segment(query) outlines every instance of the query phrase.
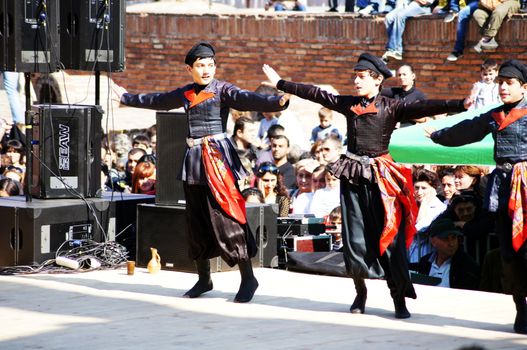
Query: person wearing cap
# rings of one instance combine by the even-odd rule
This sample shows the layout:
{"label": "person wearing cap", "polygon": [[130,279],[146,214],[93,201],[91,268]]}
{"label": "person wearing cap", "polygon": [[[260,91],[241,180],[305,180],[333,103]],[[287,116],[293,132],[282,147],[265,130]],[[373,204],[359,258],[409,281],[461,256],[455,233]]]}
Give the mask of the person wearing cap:
{"label": "person wearing cap", "polygon": [[325,107],[343,114],[347,121],[347,151],[335,162],[329,165],[329,171],[340,180],[340,193],[343,216],[343,230],[344,257],[348,273],[354,280],[357,295],[350,309],[351,313],[364,313],[367,293],[365,278],[386,278],[394,302],[396,318],[407,318],[411,316],[406,307],[405,297],[417,298],[408,274],[407,247],[414,237],[417,208],[413,194],[411,170],[395,163],[387,152],[390,138],[397,122],[448,112],[457,112],[465,110],[462,100],[427,100],[410,103],[385,97],[379,94],[383,81],[391,76],[391,72],[381,59],[368,53],[362,53],[354,67],[355,75],[352,80],[355,95],[334,95],[315,86],[295,83],[282,80],[276,71],[268,65],[264,65],[263,69],[271,83],[283,91],[320,104]]}
{"label": "person wearing cap", "polygon": [[495,141],[494,151],[495,169],[489,176],[484,204],[484,208],[496,215],[496,231],[500,244],[500,250],[502,255],[505,280],[509,282],[517,311],[514,327],[516,333],[527,334],[527,222],[527,143],[527,66],[516,59],[506,61],[500,66],[497,79],[499,94],[503,104],[472,119],[463,121],[453,126],[436,131],[430,128],[426,130],[432,141],[445,146],[459,146],[479,141],[490,133]]}
{"label": "person wearing cap", "polygon": [[450,219],[444,218],[433,221],[428,230],[431,245],[434,247],[435,251],[423,256],[419,261],[418,272],[422,274],[442,279],[438,286],[451,288],[477,290],[479,286],[480,274],[480,268],[474,260],[459,247],[459,240],[463,233],[454,225]]}
{"label": "person wearing cap", "polygon": [[189,50],[185,58],[186,70],[192,78],[192,83],[166,93],[132,94],[120,87],[114,87],[114,92],[119,98],[120,103],[128,106],[161,110],[169,110],[183,107],[187,116],[188,130],[187,147],[179,179],[183,181],[186,201],[187,228],[190,240],[190,255],[195,260],[199,277],[198,282],[183,295],[192,299],[212,289],[209,259],[221,256],[229,266],[238,265],[241,275],[241,282],[239,290],[234,299],[235,302],[249,302],[259,285],[253,274],[250,258],[256,255],[256,245],[246,221],[245,202],[238,189],[236,183],[245,177],[246,173],[234,147],[225,131],[230,108],[242,111],[255,110],[269,112],[284,110],[288,105],[288,96],[268,96],[242,90],[230,83],[215,79],[216,67],[215,48],[208,42],[199,42]]}

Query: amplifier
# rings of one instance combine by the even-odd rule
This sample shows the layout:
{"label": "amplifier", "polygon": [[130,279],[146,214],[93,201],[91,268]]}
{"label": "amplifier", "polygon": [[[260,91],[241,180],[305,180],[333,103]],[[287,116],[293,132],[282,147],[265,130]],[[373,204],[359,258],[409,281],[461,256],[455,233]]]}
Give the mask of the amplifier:
{"label": "amplifier", "polygon": [[285,240],[286,245],[291,251],[308,252],[326,252],[331,251],[332,245],[332,235],[309,235],[307,236],[289,236],[278,240]]}
{"label": "amplifier", "polygon": [[299,236],[308,235],[317,235],[325,232],[326,228],[325,223],[323,218],[305,218],[283,217],[279,217],[277,220],[277,232],[279,236],[288,235],[286,234]]}

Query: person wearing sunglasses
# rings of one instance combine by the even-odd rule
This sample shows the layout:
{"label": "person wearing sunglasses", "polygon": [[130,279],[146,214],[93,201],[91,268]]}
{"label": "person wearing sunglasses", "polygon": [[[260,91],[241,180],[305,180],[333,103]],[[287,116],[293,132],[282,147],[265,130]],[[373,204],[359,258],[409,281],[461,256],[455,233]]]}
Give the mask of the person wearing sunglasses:
{"label": "person wearing sunglasses", "polygon": [[287,190],[283,182],[283,177],[276,165],[270,162],[264,162],[258,167],[257,172],[256,187],[262,192],[265,203],[274,204],[278,204],[279,208],[279,217],[285,217],[289,215],[290,201]]}
{"label": "person wearing sunglasses", "polygon": [[118,86],[113,87],[114,95],[122,105],[159,110],[184,109],[187,116],[188,132],[186,153],[183,162],[182,170],[178,178],[183,181],[186,203],[187,227],[190,245],[190,256],[195,260],[198,273],[198,282],[185,293],[184,297],[195,298],[213,289],[209,259],[221,256],[231,268],[237,264],[241,275],[241,282],[238,292],[234,298],[234,302],[247,302],[252,299],[259,283],[254,276],[250,259],[256,255],[256,244],[248,227],[245,209],[245,202],[236,184],[240,180],[246,176],[246,172],[225,130],[230,108],[242,111],[255,111],[271,112],[285,110],[288,105],[289,95],[267,96],[241,89],[228,82],[216,80],[216,64],[215,49],[210,43],[202,41],[193,46],[185,56],[186,71],[192,79],[192,83],[165,93],[133,94]]}
{"label": "person wearing sunglasses", "polygon": [[415,222],[417,207],[413,194],[411,170],[394,162],[388,152],[389,141],[397,123],[437,114],[465,111],[464,100],[427,100],[410,103],[385,97],[379,94],[383,81],[393,75],[381,58],[363,52],[355,65],[352,80],[354,95],[335,95],[316,86],[282,80],[278,73],[267,64],[262,67],[271,83],[280,90],[320,104],[345,116],[347,123],[347,153],[328,166],[331,173],[340,179],[340,194],[343,217],[342,235],[344,258],[348,274],[353,277],[357,294],[349,311],[353,313],[364,313],[367,294],[365,278],[386,278],[394,302],[396,319],[412,317],[405,304],[405,297],[417,298],[408,271],[407,246],[416,233]]}

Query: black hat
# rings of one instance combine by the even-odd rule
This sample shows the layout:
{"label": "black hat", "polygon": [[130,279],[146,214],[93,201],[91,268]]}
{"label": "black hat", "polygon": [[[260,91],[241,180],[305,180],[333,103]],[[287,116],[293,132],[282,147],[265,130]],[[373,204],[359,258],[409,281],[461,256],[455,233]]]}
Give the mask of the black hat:
{"label": "black hat", "polygon": [[215,54],[215,50],[213,46],[209,43],[202,40],[192,47],[188,52],[185,58],[185,64],[192,66],[194,62],[198,59],[203,58],[214,58]]}
{"label": "black hat", "polygon": [[527,83],[527,66],[522,63],[519,60],[513,59],[503,62],[499,69],[498,76],[506,78],[515,78],[519,80],[523,83]]}
{"label": "black hat", "polygon": [[441,218],[432,222],[428,229],[430,238],[431,237],[446,238],[450,235],[454,235],[459,236],[463,233],[454,225],[453,221],[447,218]]}
{"label": "black hat", "polygon": [[391,72],[386,65],[384,61],[381,59],[368,53],[362,53],[359,57],[357,63],[354,68],[354,70],[371,70],[380,74],[386,79],[393,76]]}

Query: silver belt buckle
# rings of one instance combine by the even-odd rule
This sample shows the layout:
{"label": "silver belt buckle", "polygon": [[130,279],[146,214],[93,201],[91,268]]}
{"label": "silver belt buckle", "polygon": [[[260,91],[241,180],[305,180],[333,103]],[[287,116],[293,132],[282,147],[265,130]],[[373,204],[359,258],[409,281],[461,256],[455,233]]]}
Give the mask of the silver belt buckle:
{"label": "silver belt buckle", "polygon": [[360,155],[359,162],[364,166],[370,165],[370,157],[369,157],[365,155],[361,156]]}
{"label": "silver belt buckle", "polygon": [[187,137],[186,142],[188,146],[188,147],[192,148],[194,145],[194,139],[192,138],[188,138]]}
{"label": "silver belt buckle", "polygon": [[502,169],[506,172],[510,172],[512,170],[513,166],[511,163],[506,162],[502,164]]}

